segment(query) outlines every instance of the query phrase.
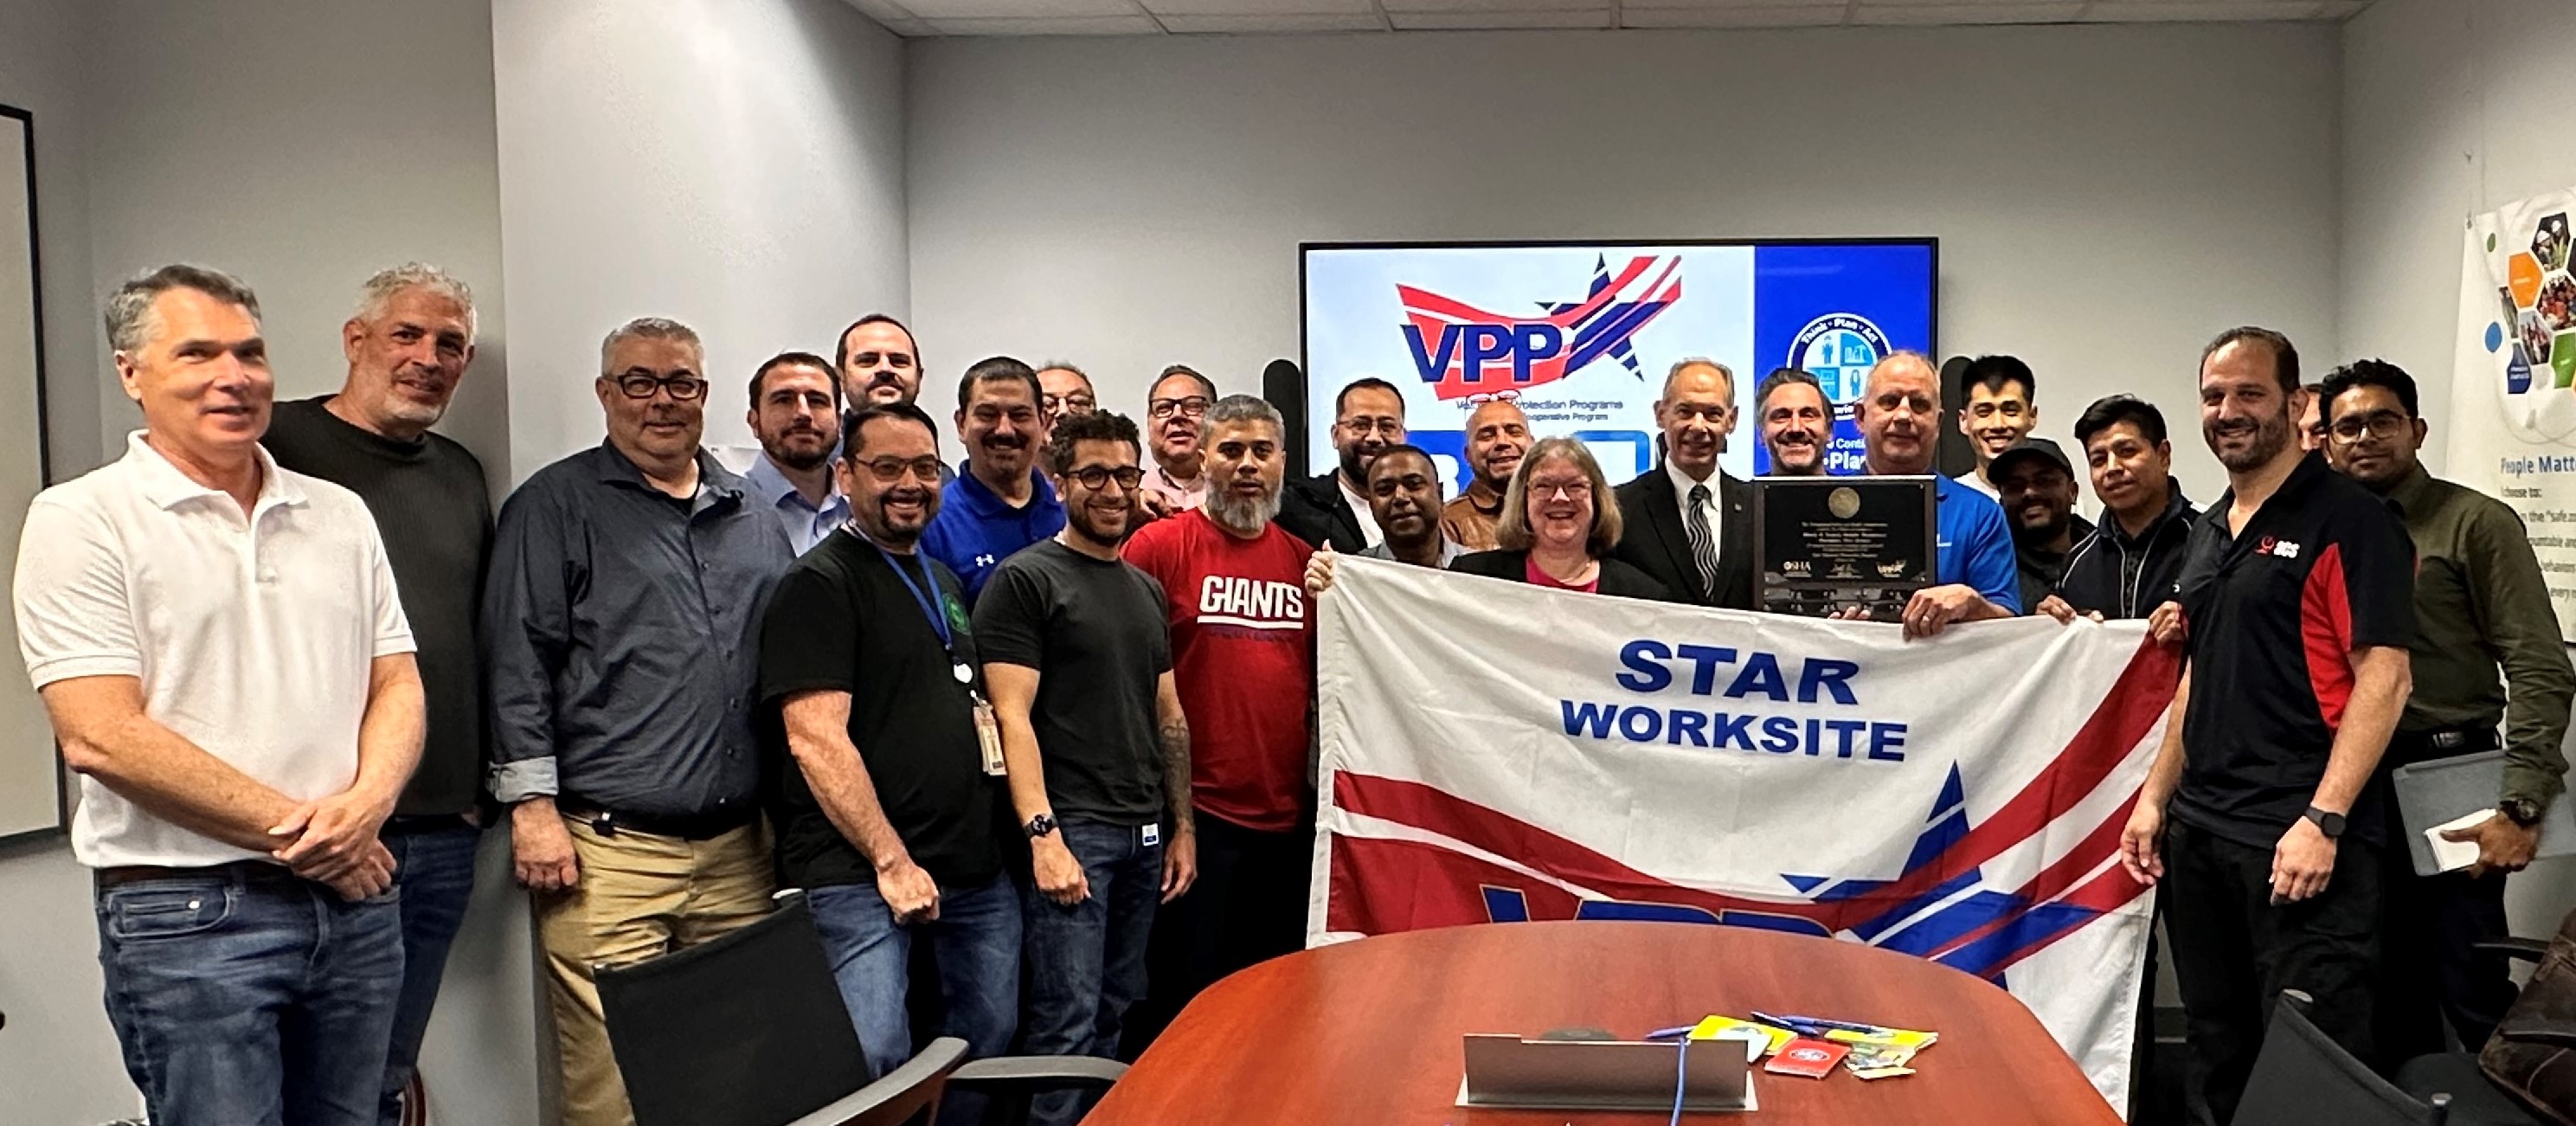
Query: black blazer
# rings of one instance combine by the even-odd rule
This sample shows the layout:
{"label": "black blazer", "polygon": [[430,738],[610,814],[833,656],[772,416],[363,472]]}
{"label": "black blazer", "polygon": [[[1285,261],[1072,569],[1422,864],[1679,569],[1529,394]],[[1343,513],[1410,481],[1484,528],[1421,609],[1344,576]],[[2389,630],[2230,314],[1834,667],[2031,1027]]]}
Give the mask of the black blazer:
{"label": "black blazer", "polygon": [[1716,499],[1722,513],[1714,598],[1702,597],[1687,533],[1679,511],[1680,497],[1665,466],[1660,463],[1614,491],[1624,519],[1624,531],[1613,556],[1650,576],[1682,597],[1675,600],[1701,605],[1750,610],[1754,608],[1754,562],[1752,558],[1752,485],[1720,471]]}
{"label": "black blazer", "polygon": [[1285,482],[1277,524],[1314,547],[1330,546],[1336,553],[1353,554],[1365,551],[1368,545],[1358,520],[1349,507],[1336,479],[1337,470],[1330,470],[1318,476]]}
{"label": "black blazer", "polygon": [[[1680,603],[1686,601],[1665,585],[1644,572],[1615,558],[1599,559],[1598,593],[1626,598]],[[1528,551],[1493,550],[1460,555],[1447,568],[1454,572],[1527,583]]]}

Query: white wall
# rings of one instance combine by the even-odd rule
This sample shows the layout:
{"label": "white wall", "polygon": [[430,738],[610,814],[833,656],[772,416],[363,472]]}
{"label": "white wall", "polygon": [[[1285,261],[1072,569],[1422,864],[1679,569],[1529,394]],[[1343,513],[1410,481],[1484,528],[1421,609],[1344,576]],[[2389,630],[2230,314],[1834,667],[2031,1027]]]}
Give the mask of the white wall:
{"label": "white wall", "polygon": [[713,387],[708,406],[709,444],[747,443],[745,384],[759,361],[788,348],[832,354],[837,330],[867,311],[904,312],[908,264],[904,231],[902,43],[841,0],[677,0],[645,6],[598,0],[493,0],[506,280],[519,378],[512,387],[512,479],[601,440],[604,431],[593,389],[602,337],[622,322],[644,314],[678,319],[702,333]]}
{"label": "white wall", "polygon": [[2323,355],[2335,338],[2336,35],[2329,26],[2239,25],[1710,32],[927,40],[911,48],[910,191],[915,323],[940,377],[989,352],[1059,355],[1088,366],[1109,406],[1139,410],[1149,376],[1169,361],[1199,364],[1230,391],[1255,391],[1264,361],[1299,355],[1296,245],[1302,240],[1931,235],[1942,238],[1941,343],[1944,352],[2016,351],[2038,371],[2044,432],[2063,436],[2091,397],[2128,389],[2179,412],[2181,472],[2204,500],[2219,492],[2218,467],[2188,430],[2197,349],[2221,327],[2269,323]]}
{"label": "white wall", "polygon": [[[2347,356],[2382,356],[2410,370],[2423,389],[2422,410],[2433,426],[2425,457],[2437,471],[2450,460],[2445,430],[2459,294],[2463,224],[2468,217],[2543,191],[2576,186],[2576,151],[2567,147],[2563,115],[2554,110],[2576,98],[2576,77],[2564,42],[2576,13],[2564,0],[2381,0],[2344,27],[2341,305]],[[2576,901],[2576,860],[2545,860],[2509,884],[2508,907],[2516,934],[2548,936]]]}

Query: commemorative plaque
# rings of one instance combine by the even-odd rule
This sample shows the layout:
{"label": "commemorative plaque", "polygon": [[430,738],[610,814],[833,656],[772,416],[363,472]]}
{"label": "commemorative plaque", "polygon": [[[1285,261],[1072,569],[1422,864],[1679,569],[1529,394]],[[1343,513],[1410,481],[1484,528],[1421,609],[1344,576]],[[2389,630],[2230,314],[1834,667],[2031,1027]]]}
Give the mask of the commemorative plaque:
{"label": "commemorative plaque", "polygon": [[1820,617],[1849,606],[1867,606],[1872,620],[1896,622],[1914,591],[1936,584],[1935,479],[1929,476],[1763,477],[1754,480],[1754,550],[1758,564],[1757,607],[1763,611]]}

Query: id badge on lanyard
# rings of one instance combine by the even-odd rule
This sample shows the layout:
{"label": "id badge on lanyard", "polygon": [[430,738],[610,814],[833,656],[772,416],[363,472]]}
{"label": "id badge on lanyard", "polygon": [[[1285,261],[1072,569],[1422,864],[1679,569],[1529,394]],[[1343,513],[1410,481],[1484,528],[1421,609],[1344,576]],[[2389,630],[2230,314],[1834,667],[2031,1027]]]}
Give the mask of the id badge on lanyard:
{"label": "id badge on lanyard", "polygon": [[[953,678],[967,692],[971,703],[984,774],[997,777],[1005,774],[1005,763],[997,714],[990,704],[974,686],[973,668],[954,653],[952,628],[941,613],[943,599],[935,578],[925,560],[921,565],[923,578],[928,584],[927,588],[917,584],[898,557],[870,541],[884,557],[911,594],[951,659]],[[857,533],[855,522],[850,526]]]}

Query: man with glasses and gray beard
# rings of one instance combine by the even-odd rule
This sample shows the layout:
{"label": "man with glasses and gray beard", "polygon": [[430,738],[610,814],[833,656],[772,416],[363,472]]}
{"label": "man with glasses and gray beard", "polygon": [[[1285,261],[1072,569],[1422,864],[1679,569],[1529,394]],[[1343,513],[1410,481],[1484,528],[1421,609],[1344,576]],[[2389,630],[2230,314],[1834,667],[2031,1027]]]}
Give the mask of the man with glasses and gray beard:
{"label": "man with glasses and gray beard", "polygon": [[1302,948],[1313,832],[1313,788],[1309,765],[1314,633],[1302,579],[1313,548],[1277,524],[1286,457],[1284,424],[1276,409],[1259,398],[1237,394],[1211,405],[1200,426],[1212,486],[1202,507],[1140,529],[1124,548],[1125,559],[1159,582],[1166,596],[1175,679],[1193,733],[1190,799],[1197,812],[1198,885],[1158,918],[1151,959],[1153,994],[1136,1023],[1138,1037],[1149,1037],[1196,992],[1238,968]]}

